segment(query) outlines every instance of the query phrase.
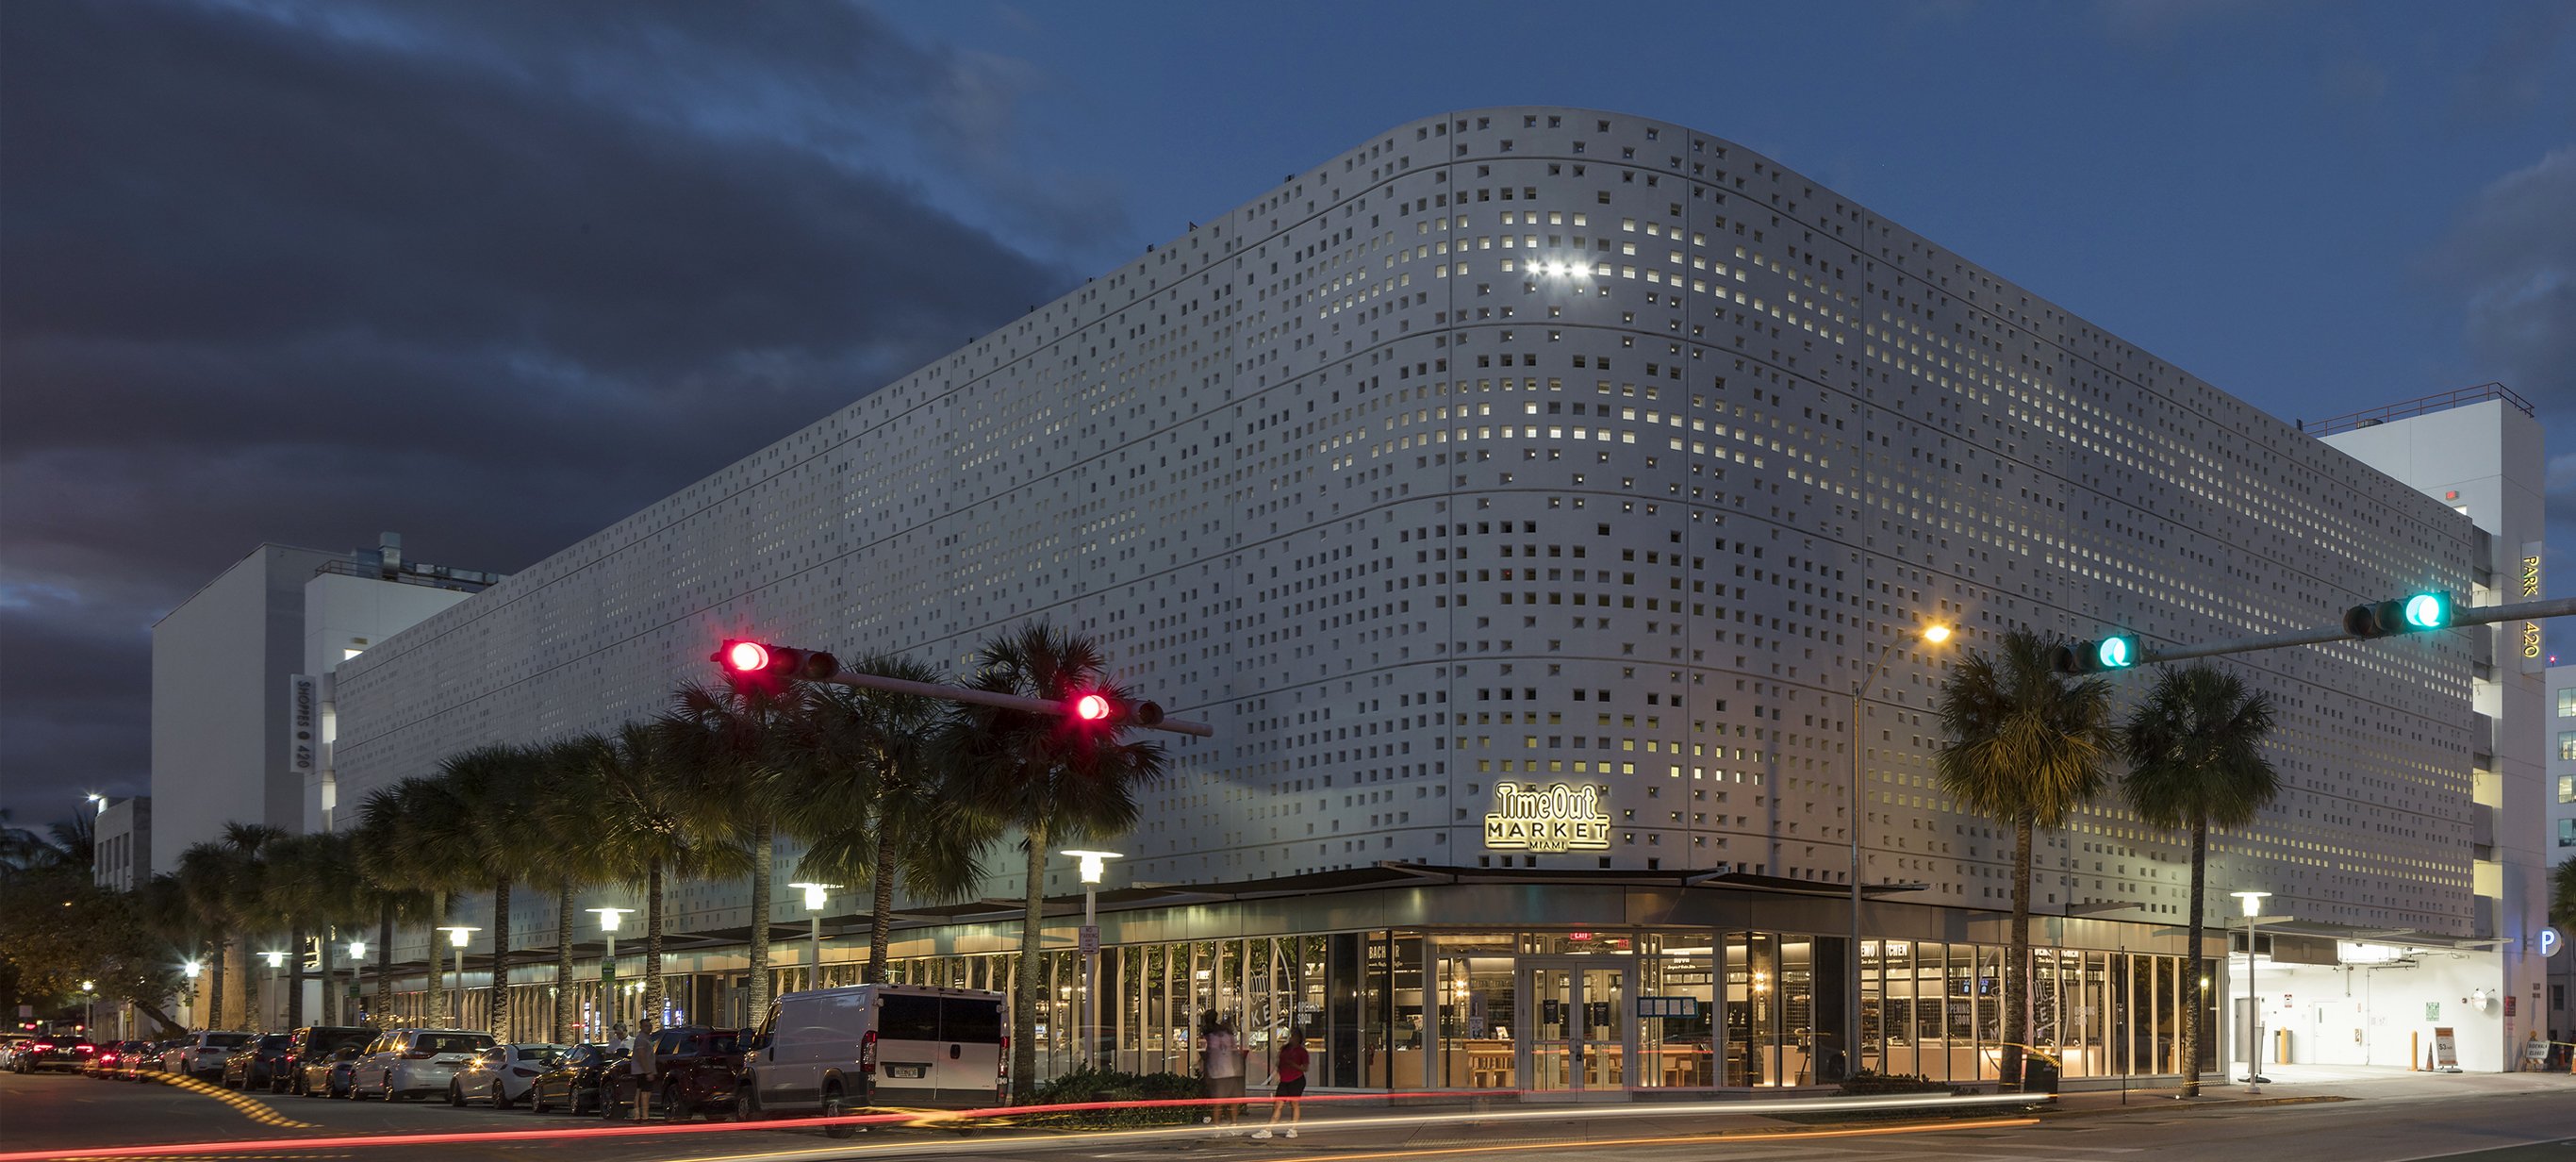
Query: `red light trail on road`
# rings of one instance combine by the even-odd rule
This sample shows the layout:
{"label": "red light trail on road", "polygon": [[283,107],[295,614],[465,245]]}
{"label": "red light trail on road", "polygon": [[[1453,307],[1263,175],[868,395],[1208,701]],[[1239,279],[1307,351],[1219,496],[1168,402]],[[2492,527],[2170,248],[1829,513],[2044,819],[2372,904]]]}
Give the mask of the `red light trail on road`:
{"label": "red light trail on road", "polygon": [[[783,1118],[744,1122],[602,1125],[588,1127],[418,1134],[347,1135],[0,1152],[0,1162],[316,1150],[358,1147],[402,1147],[487,1142],[569,1141],[662,1134],[698,1134],[847,1125],[895,1125],[1107,1110],[1259,1104],[1260,1098],[1100,1102],[1002,1107],[960,1111],[918,1111],[844,1116],[840,1118]],[[1798,1111],[1812,1113],[1840,1110],[1951,1109],[1975,1105],[2030,1104],[2027,1094],[1978,1097],[1900,1098],[1854,1101],[1818,1100],[1766,1103],[1732,1103],[1705,1111],[1733,1115]],[[1576,1109],[1535,1109],[1504,1113],[1457,1111],[1307,1123],[1308,1132],[1457,1121],[1562,1120],[1609,1113]],[[1842,1131],[1806,1131],[1770,1136],[1733,1134],[1707,1137],[1712,1141],[1766,1140],[1770,1137],[1848,1136],[1982,1125],[2027,1125],[2031,1119],[1941,1123],[1937,1126],[1879,1127]],[[1311,1096],[1297,1100],[1304,1104],[1458,1097],[1455,1091]],[[1110,1130],[1081,1135],[1090,1140],[1203,1132],[1202,1126],[1192,1125],[1138,1130]],[[1379,1158],[1531,1148],[1531,1143],[1356,1155],[1350,1158]],[[885,1148],[922,1153],[922,1143],[890,1143],[882,1147],[849,1147],[851,1153]],[[1633,1142],[1667,1141],[1702,1136],[1684,1134]],[[1605,1141],[1554,1145],[1608,1145]]]}

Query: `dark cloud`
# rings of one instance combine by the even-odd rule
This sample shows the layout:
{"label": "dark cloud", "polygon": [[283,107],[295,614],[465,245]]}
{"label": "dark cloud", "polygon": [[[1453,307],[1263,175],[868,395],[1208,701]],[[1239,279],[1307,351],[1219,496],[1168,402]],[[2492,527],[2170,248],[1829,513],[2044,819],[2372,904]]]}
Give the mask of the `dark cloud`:
{"label": "dark cloud", "polygon": [[2437,291],[2464,303],[2463,341],[2477,369],[2556,413],[2576,409],[2576,147],[2561,147],[2527,168],[2510,173],[2490,184],[2469,205],[2446,237],[2423,261],[2423,271]]}
{"label": "dark cloud", "polygon": [[9,5],[0,21],[0,371],[8,417],[0,429],[0,762],[21,817],[53,817],[83,784],[139,789],[146,764],[149,622],[263,539],[338,548],[402,529],[416,557],[506,572],[545,555],[1061,291],[1073,278],[996,235],[1059,240],[1123,225],[1106,186],[1072,210],[1030,217],[1026,176],[1007,172],[1015,109],[1036,81],[1009,63],[909,44],[864,8],[833,5],[492,4],[273,6],[129,2]]}

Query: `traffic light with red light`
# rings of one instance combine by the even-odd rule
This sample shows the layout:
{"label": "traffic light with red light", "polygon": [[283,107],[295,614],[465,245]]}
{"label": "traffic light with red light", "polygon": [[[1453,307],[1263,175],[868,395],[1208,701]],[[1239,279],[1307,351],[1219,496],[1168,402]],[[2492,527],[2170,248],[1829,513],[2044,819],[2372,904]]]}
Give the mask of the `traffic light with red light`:
{"label": "traffic light with red light", "polygon": [[732,676],[743,679],[827,681],[839,672],[837,660],[830,654],[744,640],[727,639],[710,658]]}
{"label": "traffic light with red light", "polygon": [[2452,623],[2455,600],[2453,593],[2435,591],[2416,594],[2403,599],[2351,607],[2344,615],[2344,629],[2358,638],[2375,638],[2449,627]]}
{"label": "traffic light with red light", "polygon": [[1109,727],[1126,726],[1153,727],[1164,720],[1163,709],[1156,703],[1147,701],[1125,704],[1099,692],[1086,692],[1074,696],[1067,701],[1066,717],[1075,724],[1088,727]]}

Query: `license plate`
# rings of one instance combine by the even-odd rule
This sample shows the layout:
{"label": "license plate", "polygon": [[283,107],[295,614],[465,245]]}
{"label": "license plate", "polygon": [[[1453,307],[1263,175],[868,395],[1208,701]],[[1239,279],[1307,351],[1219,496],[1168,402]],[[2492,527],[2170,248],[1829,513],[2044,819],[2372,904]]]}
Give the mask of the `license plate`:
{"label": "license plate", "polygon": [[889,1078],[898,1079],[922,1079],[926,1077],[927,1065],[915,1065],[889,1064],[888,1069]]}

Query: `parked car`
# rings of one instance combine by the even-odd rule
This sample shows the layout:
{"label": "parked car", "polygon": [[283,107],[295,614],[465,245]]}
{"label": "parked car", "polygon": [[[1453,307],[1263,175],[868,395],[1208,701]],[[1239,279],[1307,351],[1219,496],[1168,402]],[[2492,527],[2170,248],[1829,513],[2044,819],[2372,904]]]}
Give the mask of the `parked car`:
{"label": "parked car", "polygon": [[537,1077],[568,1047],[549,1043],[498,1044],[480,1053],[455,1075],[449,1086],[448,1099],[451,1106],[463,1106],[474,1100],[488,1100],[496,1111],[511,1109],[524,1097]]}
{"label": "parked car", "polygon": [[296,1029],[287,1070],[287,1086],[290,1092],[306,1096],[342,1096],[346,1087],[335,1091],[331,1083],[333,1071],[341,1062],[342,1050],[363,1050],[378,1034],[370,1028],[315,1026]]}
{"label": "parked car", "polygon": [[221,1079],[225,1059],[231,1052],[252,1040],[254,1034],[243,1032],[200,1032],[183,1039],[164,1052],[161,1058],[162,1071],[178,1076],[206,1080]]}
{"label": "parked car", "polygon": [[22,1075],[43,1072],[80,1072],[99,1048],[85,1037],[63,1038],[46,1037],[31,1041],[15,1058],[13,1068]]}
{"label": "parked car", "polygon": [[254,1089],[277,1090],[283,1077],[283,1067],[291,1050],[292,1036],[288,1034],[265,1034],[243,1044],[224,1060],[222,1083],[225,1088],[247,1092]]}
{"label": "parked car", "polygon": [[602,1107],[603,1079],[613,1070],[624,1070],[627,1066],[627,1052],[591,1043],[581,1043],[557,1055],[532,1082],[526,1095],[531,1112],[541,1114],[559,1110],[576,1114],[598,1110]]}
{"label": "parked car", "polygon": [[[730,1112],[742,1062],[739,1031],[701,1026],[678,1026],[653,1034],[655,1075],[650,1092],[654,1095],[647,1111],[669,1122],[685,1122],[701,1110]],[[618,1115],[631,1112],[638,1079],[629,1068],[610,1076],[610,1110]]]}
{"label": "parked car", "polygon": [[160,1073],[162,1055],[179,1042],[167,1040],[148,1044],[141,1052],[128,1055],[121,1063],[120,1078],[140,1083],[152,1081],[154,1075]]}
{"label": "parked car", "polygon": [[356,1098],[353,1082],[356,1068],[366,1057],[367,1045],[343,1047],[330,1057],[319,1081],[308,1085],[308,1094],[312,1085],[318,1085],[323,1096],[334,1098]]}
{"label": "parked car", "polygon": [[140,1040],[128,1039],[105,1043],[83,1066],[82,1073],[93,1078],[106,1079],[119,1077],[125,1060],[140,1055],[148,1049],[150,1043]]}
{"label": "parked car", "polygon": [[[760,1031],[746,1049],[741,1083],[736,1088],[736,1115],[744,1120],[793,1112],[833,1117],[871,1106],[973,1108],[995,1104],[1006,1091],[1005,997],[997,992],[889,984],[870,984],[785,994],[772,1003]],[[857,1127],[839,1124],[825,1130],[832,1137],[851,1137]]]}
{"label": "parked car", "polygon": [[16,1057],[35,1039],[29,1034],[0,1034],[0,1069],[15,1071]]}
{"label": "parked car", "polygon": [[445,1029],[398,1029],[385,1032],[369,1045],[365,1057],[354,1065],[350,1088],[352,1097],[374,1095],[390,1102],[444,1092],[455,1073],[476,1055],[497,1043],[489,1032]]}

